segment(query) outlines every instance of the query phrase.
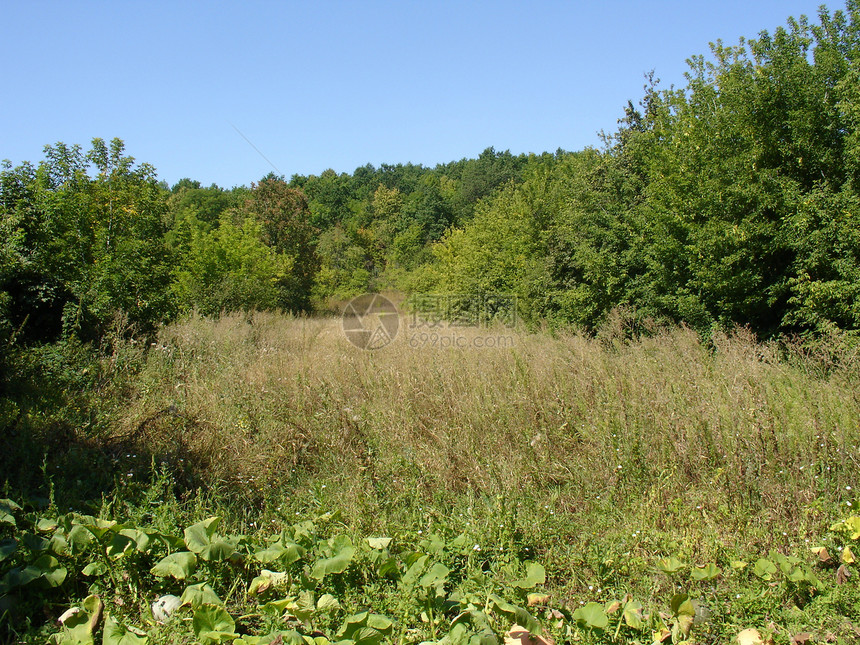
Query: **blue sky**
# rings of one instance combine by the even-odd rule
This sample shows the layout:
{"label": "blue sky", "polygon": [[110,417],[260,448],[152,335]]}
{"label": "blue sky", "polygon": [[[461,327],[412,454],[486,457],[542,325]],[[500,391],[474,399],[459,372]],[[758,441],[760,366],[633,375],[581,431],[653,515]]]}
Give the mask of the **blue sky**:
{"label": "blue sky", "polygon": [[[708,43],[720,38],[727,44],[785,24],[787,16],[816,16],[820,2],[800,0],[517,2],[291,2],[195,3],[155,2],[9,2],[3,9],[0,50],[4,64],[0,110],[0,159],[40,161],[44,144],[58,142],[88,144],[93,137],[124,139],[128,153],[157,167],[159,177],[173,184],[183,176],[228,187],[258,180],[274,168],[237,132],[236,128],[283,174],[318,174],[328,168],[347,173],[364,164],[411,162],[431,165],[477,155],[489,146],[515,153],[581,149],[599,143],[599,130],[613,131],[627,101],[641,99],[645,73],[653,68],[665,85],[682,85],[688,56],[709,53]],[[845,7],[841,2],[827,4],[831,11]]]}

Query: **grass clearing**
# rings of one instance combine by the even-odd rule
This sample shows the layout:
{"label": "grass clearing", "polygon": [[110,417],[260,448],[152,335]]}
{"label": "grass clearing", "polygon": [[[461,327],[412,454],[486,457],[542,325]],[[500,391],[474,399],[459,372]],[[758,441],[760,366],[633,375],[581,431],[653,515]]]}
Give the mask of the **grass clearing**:
{"label": "grass clearing", "polygon": [[[517,620],[516,612],[489,599],[488,593],[521,609],[529,604],[523,587],[517,587],[533,561],[543,566],[545,601],[529,609],[555,640],[594,642],[726,642],[743,629],[755,626],[781,643],[806,630],[818,638],[856,639],[860,622],[856,577],[836,585],[840,549],[851,543],[851,533],[830,528],[856,511],[860,441],[857,367],[847,353],[837,365],[777,344],[761,344],[742,331],[703,342],[695,333],[680,327],[632,342],[613,332],[593,337],[505,329],[456,329],[464,347],[411,346],[407,318],[393,344],[376,351],[360,351],[345,339],[338,319],[259,314],[222,316],[217,322],[195,317],[163,329],[134,376],[105,441],[123,475],[102,505],[101,515],[178,537],[191,524],[219,514],[224,534],[247,536],[235,548],[249,555],[279,533],[295,540],[301,521],[325,516],[305,546],[309,556],[294,563],[296,592],[330,593],[340,607],[307,623],[332,638],[340,622],[364,607],[392,619],[394,627],[379,638],[401,642],[468,639],[486,632],[476,613],[455,633],[457,615],[475,610],[491,617],[489,630],[501,635]],[[232,573],[217,567],[199,579],[213,585],[233,617],[257,613],[256,599],[242,591],[260,571],[247,566]],[[357,548],[349,568],[302,588],[298,571],[335,557],[347,539]],[[418,552],[427,556],[419,577],[427,576],[435,562],[448,570],[437,585],[403,587]],[[365,537],[393,537],[391,575],[378,575],[379,550],[365,545]],[[247,620],[241,633],[267,634],[281,623]],[[644,617],[640,630],[617,621],[641,602]],[[127,614],[135,625],[151,619],[147,602]],[[475,347],[475,338],[507,338],[503,347]],[[823,545],[834,558],[826,563],[809,550]],[[694,604],[699,614],[691,628],[684,613]],[[762,558],[776,567],[770,578],[763,578]],[[158,578],[148,595],[171,588]]]}

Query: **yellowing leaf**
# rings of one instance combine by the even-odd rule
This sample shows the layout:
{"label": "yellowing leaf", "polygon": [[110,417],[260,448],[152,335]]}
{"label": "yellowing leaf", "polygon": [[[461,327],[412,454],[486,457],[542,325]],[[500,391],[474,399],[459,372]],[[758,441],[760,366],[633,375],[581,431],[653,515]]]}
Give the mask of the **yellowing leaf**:
{"label": "yellowing leaf", "polygon": [[764,645],[764,642],[759,631],[753,627],[742,631],[736,636],[737,645]]}
{"label": "yellowing leaf", "polygon": [[515,624],[505,635],[504,641],[504,645],[554,645],[554,641],[548,637],[544,637],[531,633],[523,627]]}
{"label": "yellowing leaf", "polygon": [[543,606],[548,604],[550,600],[550,594],[533,593],[529,593],[527,597],[527,606]]}
{"label": "yellowing leaf", "polygon": [[840,558],[843,563],[848,564],[853,564],[856,560],[851,548],[846,546],[843,550]]}
{"label": "yellowing leaf", "polygon": [[819,547],[813,547],[809,550],[817,556],[820,563],[826,564],[832,561],[832,559],[826,547],[821,546]]}

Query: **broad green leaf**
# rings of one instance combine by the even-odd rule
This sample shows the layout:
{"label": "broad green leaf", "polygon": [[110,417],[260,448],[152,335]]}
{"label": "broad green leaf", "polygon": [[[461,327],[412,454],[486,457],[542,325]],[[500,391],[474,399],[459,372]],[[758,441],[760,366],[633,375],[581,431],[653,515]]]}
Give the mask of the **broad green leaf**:
{"label": "broad green leaf", "polygon": [[397,559],[392,556],[390,556],[377,562],[376,567],[376,572],[379,577],[395,577],[399,573],[399,569]]}
{"label": "broad green leaf", "polygon": [[340,604],[334,596],[330,594],[324,594],[318,599],[316,610],[322,612],[328,612],[340,608]]}
{"label": "broad green leaf", "polygon": [[738,560],[732,560],[729,565],[735,570],[741,570],[747,567],[748,563],[746,561]]}
{"label": "broad green leaf", "polygon": [[72,527],[67,536],[67,540],[70,546],[70,550],[73,555],[85,552],[94,538],[92,532],[82,525],[77,524]]}
{"label": "broad green leaf", "polygon": [[609,619],[604,610],[603,605],[595,602],[590,602],[585,605],[576,609],[573,614],[573,618],[580,626],[589,628],[603,630],[609,625]]}
{"label": "broad green leaf", "polygon": [[5,538],[0,541],[0,562],[3,562],[16,552],[18,544],[14,538]]}
{"label": "broad green leaf", "polygon": [[215,516],[197,523],[185,529],[184,534],[184,541],[189,551],[200,554],[210,544],[220,521],[220,517]]}
{"label": "broad green leaf", "polygon": [[50,519],[42,518],[37,521],[35,525],[35,529],[40,532],[47,533],[51,533],[58,528],[58,523],[56,519]]}
{"label": "broad green leaf", "polygon": [[126,535],[123,535],[119,533],[114,533],[107,544],[106,551],[108,557],[114,560],[121,558],[124,554],[135,546],[135,541]]}
{"label": "broad green leaf", "polygon": [[773,575],[777,573],[777,567],[769,560],[761,558],[756,561],[754,566],[753,573],[762,580],[772,580]]}
{"label": "broad green leaf", "polygon": [[305,549],[297,544],[279,541],[270,545],[266,548],[255,552],[253,557],[259,562],[263,564],[269,564],[278,561],[286,565],[292,564],[305,555]]}
{"label": "broad green leaf", "polygon": [[16,567],[8,571],[2,580],[2,584],[6,590],[24,586],[36,580],[42,575],[43,571],[39,568],[31,564],[25,567]]}
{"label": "broad green leaf", "polygon": [[207,582],[204,582],[193,585],[189,585],[184,591],[180,599],[182,605],[189,605],[193,608],[197,608],[204,604],[223,606],[223,602],[219,598],[211,586]]}
{"label": "broad green leaf", "polygon": [[17,526],[13,511],[20,511],[23,509],[16,503],[9,499],[0,499],[0,525],[6,524],[14,527]]}
{"label": "broad green leaf", "polygon": [[533,562],[529,562],[526,566],[527,566],[526,576],[522,579],[514,581],[512,585],[519,588],[526,589],[531,589],[540,584],[544,584],[546,580],[546,575],[544,567],[541,564]]}
{"label": "broad green leaf", "polygon": [[235,633],[235,622],[227,611],[222,607],[205,603],[194,611],[192,622],[192,626],[194,633],[203,645],[210,645],[236,639],[239,635]]}
{"label": "broad green leaf", "polygon": [[196,568],[197,562],[197,558],[195,554],[190,552],[176,552],[167,556],[160,561],[151,569],[151,573],[156,576],[163,577],[172,577],[179,580],[185,579],[193,573]]}
{"label": "broad green leaf", "polygon": [[356,550],[351,546],[342,545],[341,547],[333,557],[323,559],[316,562],[311,573],[311,577],[321,581],[327,574],[339,574],[344,572],[348,567]]}
{"label": "broad green leaf", "polygon": [[71,609],[59,618],[63,628],[61,632],[54,637],[60,645],[70,645],[74,643],[81,643],[90,644],[94,643],[93,635],[101,619],[104,606],[99,596],[91,595],[84,599],[80,607]]}
{"label": "broad green leaf", "polygon": [[670,601],[670,607],[674,616],[678,617],[682,616],[693,617],[695,616],[695,607],[687,593],[680,593],[673,596]]}
{"label": "broad green leaf", "polygon": [[420,555],[410,563],[408,559],[405,560],[408,566],[407,570],[403,573],[402,581],[405,586],[410,586],[415,584],[427,565],[430,556],[418,554]]}
{"label": "broad green leaf", "polygon": [[67,574],[67,569],[61,565],[57,559],[49,555],[43,555],[34,562],[32,566],[36,568],[41,572],[40,578],[45,586],[53,588],[58,587],[65,581]]}
{"label": "broad green leaf", "polygon": [[494,594],[488,594],[488,604],[496,610],[526,629],[533,634],[540,634],[542,629],[540,623],[525,609],[509,603],[498,596]]}
{"label": "broad green leaf", "polygon": [[100,519],[89,516],[83,517],[80,525],[89,531],[96,538],[101,541],[104,536],[111,531],[118,530],[121,528],[116,521]]}
{"label": "broad green leaf", "polygon": [[260,611],[265,615],[280,617],[290,614],[297,606],[294,596],[268,602],[260,607]]}
{"label": "broad green leaf", "polygon": [[375,538],[367,538],[367,542],[371,548],[377,550],[381,550],[386,549],[390,544],[393,538],[387,537],[379,537]]}
{"label": "broad green leaf", "polygon": [[152,538],[153,532],[147,532],[133,528],[126,528],[119,531],[119,534],[132,540],[135,546],[136,550],[142,553],[149,553],[152,549]]}
{"label": "broad green leaf", "polygon": [[48,550],[51,544],[51,541],[43,536],[30,533],[24,533],[21,538],[22,543],[31,551],[34,553],[41,553]]}
{"label": "broad green leaf", "polygon": [[393,627],[392,621],[384,616],[369,613],[365,611],[347,618],[337,633],[337,638],[354,641],[355,644],[370,645],[381,642],[385,636],[391,634]]}
{"label": "broad green leaf", "polygon": [[100,576],[108,572],[108,568],[104,563],[100,561],[95,561],[86,565],[81,571],[82,575],[87,576]]}
{"label": "broad green leaf", "polygon": [[137,633],[121,625],[110,616],[108,616],[105,621],[102,645],[146,645],[148,642],[148,637]]}
{"label": "broad green leaf", "polygon": [[228,560],[232,555],[236,553],[236,542],[235,538],[220,538],[216,536],[211,543],[205,546],[199,553],[200,558],[206,561],[215,561],[215,562]]}
{"label": "broad green leaf", "polygon": [[426,574],[423,575],[419,581],[419,585],[426,588],[442,586],[447,581],[447,577],[450,573],[450,571],[447,567],[440,563],[435,563]]}
{"label": "broad green leaf", "polygon": [[626,624],[633,629],[638,630],[642,629],[643,623],[643,606],[639,601],[631,600],[624,606],[623,617]]}
{"label": "broad green leaf", "polygon": [[71,549],[68,542],[61,532],[57,531],[50,539],[48,550],[53,554],[63,556],[71,555]]}
{"label": "broad green leaf", "polygon": [[699,581],[708,580],[714,580],[721,575],[721,571],[714,563],[710,563],[703,566],[693,568],[691,574],[692,578]]}
{"label": "broad green leaf", "polygon": [[656,563],[657,568],[669,575],[675,574],[684,568],[686,565],[674,557],[660,558]]}

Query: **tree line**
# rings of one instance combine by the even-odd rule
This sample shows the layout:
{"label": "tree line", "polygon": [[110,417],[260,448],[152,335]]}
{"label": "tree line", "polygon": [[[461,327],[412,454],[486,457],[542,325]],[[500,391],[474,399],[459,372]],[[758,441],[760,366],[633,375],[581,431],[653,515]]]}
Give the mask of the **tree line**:
{"label": "tree line", "polygon": [[159,182],[154,167],[127,156],[122,141],[94,139],[89,151],[60,143],[46,147],[40,163],[5,164],[0,172],[0,341],[8,346],[73,337],[96,342],[119,316],[144,333],[192,309],[207,315],[242,309],[278,309],[306,313],[365,291],[382,289],[471,294],[515,293],[525,320],[594,330],[619,307],[638,320],[681,322],[703,331],[743,324],[762,336],[858,330],[860,321],[860,5],[850,0],[843,11],[820,11],[817,21],[790,18],[785,26],[731,46],[716,42],[708,56],[692,57],[684,88],[665,88],[650,74],[641,101],[626,106],[616,131],[604,135],[601,149],[522,155],[488,149],[475,158],[429,167],[407,164],[358,167],[353,173],[282,177],[271,174],[248,187],[222,188],[184,179],[172,186]]}

